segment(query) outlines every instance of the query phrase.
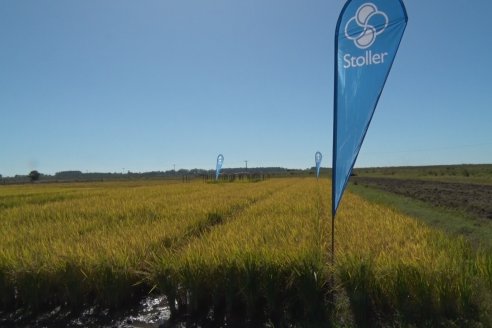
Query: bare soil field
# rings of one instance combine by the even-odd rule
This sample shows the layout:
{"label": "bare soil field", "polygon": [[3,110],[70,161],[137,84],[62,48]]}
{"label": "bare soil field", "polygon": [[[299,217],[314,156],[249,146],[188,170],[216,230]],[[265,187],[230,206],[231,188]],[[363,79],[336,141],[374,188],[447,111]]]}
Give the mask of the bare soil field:
{"label": "bare soil field", "polygon": [[429,203],[435,206],[461,211],[473,216],[481,218],[492,219],[492,185],[444,182],[434,181],[417,180],[407,179],[409,180],[387,178],[365,177],[357,177],[353,176],[350,181],[356,184],[373,187],[383,190]]}

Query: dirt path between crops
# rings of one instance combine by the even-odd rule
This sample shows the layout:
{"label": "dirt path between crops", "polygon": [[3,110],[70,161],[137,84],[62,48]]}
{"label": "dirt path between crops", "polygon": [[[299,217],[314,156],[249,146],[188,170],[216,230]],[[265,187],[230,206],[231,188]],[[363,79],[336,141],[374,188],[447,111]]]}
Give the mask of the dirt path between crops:
{"label": "dirt path between crops", "polygon": [[393,193],[426,202],[436,206],[462,211],[470,215],[481,218],[492,219],[492,185],[441,182],[435,181],[413,180],[404,180],[388,178],[356,177],[352,177],[351,182],[376,188]]}

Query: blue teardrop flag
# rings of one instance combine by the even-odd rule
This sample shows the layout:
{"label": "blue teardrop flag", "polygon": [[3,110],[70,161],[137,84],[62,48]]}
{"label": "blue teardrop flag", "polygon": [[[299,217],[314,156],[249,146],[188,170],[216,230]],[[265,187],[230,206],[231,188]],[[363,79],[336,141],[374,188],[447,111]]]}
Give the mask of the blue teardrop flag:
{"label": "blue teardrop flag", "polygon": [[217,182],[224,159],[224,156],[221,154],[219,154],[217,158],[216,167],[216,180]]}
{"label": "blue teardrop flag", "polygon": [[315,154],[316,171],[316,175],[318,179],[319,178],[319,174],[321,162],[322,160],[322,156],[321,152],[317,151]]}
{"label": "blue teardrop flag", "polygon": [[348,181],[377,104],[393,63],[408,20],[404,5],[401,0],[349,0],[343,8],[337,23],[335,39],[335,79],[333,157],[332,208],[332,214],[334,217]]}

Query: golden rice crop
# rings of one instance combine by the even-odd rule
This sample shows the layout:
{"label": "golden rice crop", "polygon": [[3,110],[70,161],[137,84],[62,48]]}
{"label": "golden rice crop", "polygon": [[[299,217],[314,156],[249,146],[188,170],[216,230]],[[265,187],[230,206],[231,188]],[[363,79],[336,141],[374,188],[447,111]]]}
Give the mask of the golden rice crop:
{"label": "golden rice crop", "polygon": [[[338,215],[336,227],[337,243],[337,273],[352,302],[353,310],[358,320],[366,322],[371,318],[380,320],[386,316],[388,320],[400,320],[413,322],[422,325],[448,325],[452,322],[469,325],[473,322],[489,323],[490,304],[483,300],[490,297],[490,273],[479,268],[490,268],[491,262],[490,254],[482,252],[477,253],[462,237],[450,237],[392,209],[369,203],[354,195],[347,194]],[[476,254],[482,254],[480,263]]]}
{"label": "golden rice crop", "polygon": [[272,321],[281,325],[290,322],[311,323],[334,319],[335,302],[346,298],[356,323],[399,322],[421,325],[457,325],[489,324],[492,283],[492,258],[487,250],[473,250],[464,239],[450,237],[392,209],[371,203],[349,193],[345,194],[335,222],[336,252],[335,267],[330,267],[330,180],[290,178],[253,183],[175,183],[154,181],[14,186],[0,186],[0,308],[27,306],[34,308],[64,304],[79,307],[93,300],[102,305],[117,306],[151,290],[166,294],[175,315],[184,310],[198,317],[207,316],[212,310],[217,320],[242,316],[254,321]]}
{"label": "golden rice crop", "polygon": [[11,300],[16,289],[16,302],[36,307],[46,303],[70,302],[76,304],[94,298],[105,305],[119,304],[139,289],[131,287],[143,279],[139,273],[153,253],[166,252],[197,231],[196,227],[207,226],[210,213],[224,212],[243,206],[275,188],[275,183],[266,188],[256,185],[238,184],[233,186],[228,184],[212,185],[200,183],[184,184],[111,183],[85,185],[80,189],[69,187],[66,193],[61,186],[49,187],[41,186],[43,193],[30,191],[35,187],[27,186],[1,189],[2,205],[0,212],[0,259],[1,277],[5,289],[4,304],[14,304]]}
{"label": "golden rice crop", "polygon": [[[179,252],[158,258],[155,266],[153,279],[157,280],[158,287],[179,303],[185,303],[186,296],[192,311],[207,313],[207,309],[212,307],[219,318],[226,312],[229,317],[245,312],[250,319],[267,317],[280,322],[285,319],[318,319],[324,316],[325,295],[328,287],[328,269],[325,265],[326,255],[321,240],[322,229],[318,209],[319,204],[312,200],[317,194],[317,186],[315,181],[292,179],[288,187],[244,210],[233,219],[219,226],[208,234],[189,243]],[[284,319],[284,309],[290,314]]]}

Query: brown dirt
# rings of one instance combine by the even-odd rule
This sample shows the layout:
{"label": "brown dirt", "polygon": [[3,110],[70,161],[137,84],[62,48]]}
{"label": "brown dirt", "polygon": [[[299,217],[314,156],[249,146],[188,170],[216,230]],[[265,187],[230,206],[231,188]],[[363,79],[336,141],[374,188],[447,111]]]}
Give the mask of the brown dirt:
{"label": "brown dirt", "polygon": [[469,184],[419,180],[407,180],[387,178],[357,177],[352,177],[351,181],[360,185],[369,186],[429,203],[435,206],[443,207],[461,211],[476,217],[483,218],[492,219],[492,185]]}

